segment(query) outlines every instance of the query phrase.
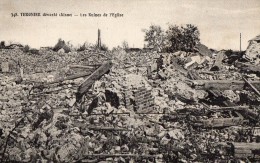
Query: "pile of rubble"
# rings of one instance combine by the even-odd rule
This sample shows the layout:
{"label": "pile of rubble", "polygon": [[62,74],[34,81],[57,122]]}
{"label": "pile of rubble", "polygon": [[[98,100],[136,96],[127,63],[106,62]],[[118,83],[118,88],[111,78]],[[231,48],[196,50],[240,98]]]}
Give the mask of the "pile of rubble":
{"label": "pile of rubble", "polygon": [[207,162],[229,160],[242,161],[259,159],[259,94],[258,90],[259,77],[255,74],[242,71],[237,67],[220,62],[225,58],[198,52],[194,53],[179,52],[166,54],[133,52],[129,53],[121,52],[112,54],[108,53],[82,52],[72,52],[67,54],[48,51],[40,51],[41,56],[29,55],[17,50],[9,50],[3,49],[0,53],[1,62],[9,63],[13,60],[10,72],[2,72],[0,80],[0,138],[0,158],[3,163],[13,161],[24,162],[132,162]]}

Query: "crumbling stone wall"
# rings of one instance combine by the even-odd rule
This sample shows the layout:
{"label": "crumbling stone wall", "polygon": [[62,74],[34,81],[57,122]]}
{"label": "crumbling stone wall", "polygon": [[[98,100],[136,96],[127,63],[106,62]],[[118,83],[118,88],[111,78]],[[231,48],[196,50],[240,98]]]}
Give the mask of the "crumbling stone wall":
{"label": "crumbling stone wall", "polygon": [[144,87],[140,87],[138,88],[134,90],[133,89],[134,99],[134,109],[137,110],[146,109],[150,107],[153,107],[154,105],[154,99],[151,93],[152,90],[150,88],[148,91],[148,89]]}
{"label": "crumbling stone wall", "polygon": [[152,91],[151,89],[147,89],[147,88],[143,86],[141,87],[134,88],[130,90],[125,90],[124,94],[125,106],[128,109],[134,109],[135,111],[139,111],[141,110],[150,108],[154,106],[154,99],[151,93]]}

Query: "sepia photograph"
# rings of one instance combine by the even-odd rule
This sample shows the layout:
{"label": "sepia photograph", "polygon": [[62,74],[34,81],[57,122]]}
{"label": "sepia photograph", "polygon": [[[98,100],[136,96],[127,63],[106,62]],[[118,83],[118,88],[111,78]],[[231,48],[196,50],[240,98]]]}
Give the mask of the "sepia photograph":
{"label": "sepia photograph", "polygon": [[175,163],[241,163],[260,162],[260,0],[134,0],[130,1],[122,0],[0,0],[0,163],[7,163]]}

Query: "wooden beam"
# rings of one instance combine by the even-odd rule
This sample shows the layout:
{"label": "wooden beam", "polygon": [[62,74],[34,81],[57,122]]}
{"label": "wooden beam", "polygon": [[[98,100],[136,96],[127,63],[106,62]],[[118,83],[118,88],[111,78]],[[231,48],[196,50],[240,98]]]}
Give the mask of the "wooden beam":
{"label": "wooden beam", "polygon": [[[248,87],[246,82],[245,81],[233,80],[193,80],[192,83],[192,87],[198,90],[239,90],[250,89],[250,87]],[[260,81],[253,81],[249,83],[257,89],[260,89]]]}
{"label": "wooden beam", "polygon": [[45,83],[38,83],[34,85],[34,89],[35,88],[44,87],[42,88],[49,86],[51,84],[59,83],[67,80],[73,80],[78,78],[87,76],[91,74],[91,71],[88,71],[83,73],[77,74],[75,74],[67,77],[63,77],[51,82]]}
{"label": "wooden beam", "polygon": [[260,157],[259,150],[260,152],[260,143],[254,143],[256,142],[251,143],[237,142],[232,142],[232,143],[234,146],[234,156],[238,158],[245,158],[250,157],[259,159]]}
{"label": "wooden beam", "polygon": [[229,107],[213,107],[208,110],[219,112],[217,111],[234,111],[245,110],[249,109],[249,106],[233,106]]}
{"label": "wooden beam", "polygon": [[153,114],[157,114],[170,115],[176,115],[178,113],[164,113],[160,112],[154,113],[148,113],[150,112],[146,113],[137,113],[139,112],[135,113],[136,114],[142,114],[146,115]]}
{"label": "wooden beam", "polygon": [[99,65],[69,65],[70,68],[80,68],[89,69],[93,69],[93,68],[101,66],[101,64],[97,64]]}
{"label": "wooden beam", "polygon": [[235,148],[247,148],[251,150],[260,149],[260,143],[252,142],[252,143],[238,142],[232,142],[232,144],[233,144]]}
{"label": "wooden beam", "polygon": [[69,77],[60,78],[52,82],[47,83],[49,84],[52,84],[62,82],[68,80],[73,80],[78,78],[87,76],[91,74],[91,71],[90,70],[82,73],[81,73],[68,76]]}
{"label": "wooden beam", "polygon": [[102,115],[101,116],[103,115],[105,116],[112,115],[126,115],[130,116],[130,112],[126,113],[115,113],[111,112],[113,113],[92,113],[87,116],[89,116],[96,115],[94,116],[98,115]]}
{"label": "wooden beam", "polygon": [[89,76],[87,77],[81,85],[78,90],[78,94],[80,98],[88,89],[89,89],[92,84],[107,72],[109,71],[112,66],[112,62],[110,61],[107,62],[103,64],[97,69]]}
{"label": "wooden beam", "polygon": [[89,128],[87,129],[94,130],[99,130],[114,131],[132,131],[129,129],[125,128],[111,127],[105,127],[95,126],[86,127]]}
{"label": "wooden beam", "polygon": [[[189,71],[188,73],[191,79],[196,80],[200,80],[202,79],[196,71]],[[223,97],[223,96],[220,90],[219,89],[217,90],[209,90],[207,91],[216,97],[216,98]],[[229,100],[225,100],[224,102],[223,100],[223,104],[226,106],[236,106],[236,104],[235,104]]]}
{"label": "wooden beam", "polygon": [[156,158],[159,156],[155,155],[147,155],[133,154],[86,154],[83,156],[88,157],[92,157],[90,156],[95,157],[134,157],[139,158],[137,157],[150,158]]}
{"label": "wooden beam", "polygon": [[[252,82],[250,82],[246,79],[243,77],[243,79],[253,90],[260,98],[260,93],[255,86],[250,83]],[[258,83],[258,85],[259,85],[259,84]]]}

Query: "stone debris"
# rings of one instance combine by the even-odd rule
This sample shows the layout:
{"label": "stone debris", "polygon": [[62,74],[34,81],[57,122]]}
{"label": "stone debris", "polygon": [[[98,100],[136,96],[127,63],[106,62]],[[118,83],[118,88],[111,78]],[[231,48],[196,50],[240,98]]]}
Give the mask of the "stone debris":
{"label": "stone debris", "polygon": [[[0,162],[134,162],[188,162],[259,161],[260,140],[259,133],[259,108],[260,100],[257,93],[259,78],[257,72],[249,71],[240,71],[240,68],[221,62],[225,59],[223,51],[214,56],[209,50],[200,45],[196,52],[157,53],[131,52],[109,52],[105,53],[88,51],[64,53],[61,49],[57,52],[46,50],[39,50],[40,56],[24,54],[20,49],[1,49],[0,54],[1,71],[0,78]],[[20,75],[20,68],[24,69],[21,82],[17,82]],[[7,72],[6,63],[10,64]]]}

